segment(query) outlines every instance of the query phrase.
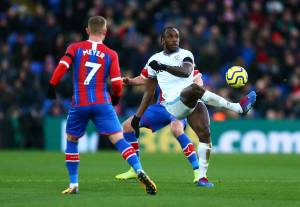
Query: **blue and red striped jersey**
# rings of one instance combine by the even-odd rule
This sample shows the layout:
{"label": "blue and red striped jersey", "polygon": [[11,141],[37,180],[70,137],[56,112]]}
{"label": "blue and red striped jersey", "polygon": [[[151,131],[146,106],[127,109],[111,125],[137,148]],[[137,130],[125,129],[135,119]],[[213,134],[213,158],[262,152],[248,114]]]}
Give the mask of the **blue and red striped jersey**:
{"label": "blue and red striped jersey", "polygon": [[117,53],[113,50],[107,47],[105,44],[96,42],[89,40],[84,41],[70,44],[66,51],[65,55],[62,58],[59,63],[64,65],[68,68],[73,62],[73,93],[72,102],[73,106],[85,106],[95,104],[107,103],[111,102],[111,100],[107,87],[106,81],[108,76],[110,76],[111,82],[120,81],[122,80],[121,77],[118,57]]}

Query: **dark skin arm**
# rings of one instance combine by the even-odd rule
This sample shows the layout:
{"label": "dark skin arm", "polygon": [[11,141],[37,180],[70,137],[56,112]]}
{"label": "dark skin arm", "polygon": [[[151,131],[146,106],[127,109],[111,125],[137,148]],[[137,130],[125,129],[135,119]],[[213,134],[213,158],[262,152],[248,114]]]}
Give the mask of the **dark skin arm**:
{"label": "dark skin arm", "polygon": [[131,122],[131,125],[135,132],[136,137],[139,137],[140,131],[139,129],[140,125],[140,120],[144,112],[150,104],[154,96],[156,87],[157,85],[157,80],[152,78],[148,78],[145,83],[145,90],[143,98],[141,103],[138,109]]}
{"label": "dark skin arm", "polygon": [[141,103],[137,111],[136,115],[137,117],[141,117],[142,116],[144,112],[150,104],[154,96],[156,87],[157,85],[157,80],[152,78],[148,78],[145,83],[145,90],[143,98]]}
{"label": "dark skin arm", "polygon": [[166,71],[172,74],[173,75],[180,77],[189,77],[192,72],[193,68],[192,64],[188,63],[182,63],[184,64],[180,67],[174,66],[166,66],[165,71]]}
{"label": "dark skin arm", "polygon": [[181,65],[183,66],[171,66],[158,63],[156,60],[154,60],[149,63],[149,65],[150,67],[157,72],[164,71],[166,71],[178,77],[185,77],[185,78],[189,77],[193,70],[193,66],[192,64],[188,62],[185,62]]}

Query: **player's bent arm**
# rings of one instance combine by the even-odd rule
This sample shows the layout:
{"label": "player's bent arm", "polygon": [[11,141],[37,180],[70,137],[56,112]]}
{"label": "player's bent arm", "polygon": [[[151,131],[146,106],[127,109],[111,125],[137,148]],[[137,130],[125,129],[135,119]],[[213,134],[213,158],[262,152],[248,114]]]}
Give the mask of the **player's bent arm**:
{"label": "player's bent arm", "polygon": [[73,61],[73,60],[75,53],[74,45],[72,43],[67,49],[64,55],[60,60],[60,61],[55,70],[49,82],[51,85],[56,86],[63,76],[66,73]]}
{"label": "player's bent arm", "polygon": [[162,64],[155,60],[153,60],[148,64],[151,68],[157,72],[164,71],[166,71],[172,74],[173,75],[180,77],[186,77],[186,78],[190,76],[192,72],[194,67],[193,60],[191,57],[187,57],[183,59],[183,61],[182,66],[173,66]]}
{"label": "player's bent arm", "polygon": [[122,81],[120,69],[118,55],[114,50],[111,55],[112,58],[110,68],[110,75],[112,86],[112,94],[117,97],[121,97],[122,91]]}
{"label": "player's bent arm", "polygon": [[170,66],[166,65],[165,71],[166,71],[172,74],[173,75],[180,77],[189,77],[193,70],[193,65],[190,63],[183,63],[183,65],[179,67],[177,66]]}
{"label": "player's bent arm", "polygon": [[118,55],[115,51],[112,51],[111,54],[111,62],[109,76],[110,74],[111,86],[112,91],[111,96],[111,101],[113,106],[117,105],[119,102],[120,98],[122,94],[122,81],[120,69]]}
{"label": "player's bent arm", "polygon": [[143,98],[141,103],[137,111],[136,115],[137,117],[141,117],[142,116],[144,112],[150,104],[154,96],[156,87],[157,85],[157,80],[153,78],[148,78],[145,82],[145,90]]}
{"label": "player's bent arm", "polygon": [[112,95],[117,96],[115,97],[120,97],[122,93],[122,81],[120,80],[116,80],[118,81],[112,81],[111,83],[112,91]]}
{"label": "player's bent arm", "polygon": [[48,88],[46,96],[50,99],[54,99],[56,98],[56,94],[55,89],[56,86],[67,71],[70,66],[72,63],[74,56],[75,52],[74,51],[74,46],[71,44],[67,49],[65,54],[61,59],[54,72],[52,75],[48,85]]}
{"label": "player's bent arm", "polygon": [[65,65],[65,64],[60,62],[56,68],[49,82],[54,86],[56,86],[61,79],[67,71],[69,67],[70,66]]}

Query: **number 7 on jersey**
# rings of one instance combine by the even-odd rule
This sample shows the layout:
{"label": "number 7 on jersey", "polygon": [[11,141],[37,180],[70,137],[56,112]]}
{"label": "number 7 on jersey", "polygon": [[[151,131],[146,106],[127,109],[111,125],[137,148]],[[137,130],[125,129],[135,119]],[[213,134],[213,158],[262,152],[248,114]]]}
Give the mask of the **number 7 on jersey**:
{"label": "number 7 on jersey", "polygon": [[86,68],[87,67],[93,68],[92,69],[87,76],[84,82],[84,85],[89,85],[90,82],[93,77],[100,68],[103,65],[96,63],[87,61],[85,64]]}

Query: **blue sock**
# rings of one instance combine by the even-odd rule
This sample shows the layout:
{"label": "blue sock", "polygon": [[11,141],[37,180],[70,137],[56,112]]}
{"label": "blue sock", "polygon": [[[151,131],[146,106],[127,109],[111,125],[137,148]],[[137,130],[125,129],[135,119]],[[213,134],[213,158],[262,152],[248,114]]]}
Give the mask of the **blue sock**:
{"label": "blue sock", "polygon": [[66,158],[65,156],[66,162],[66,168],[67,166],[70,182],[71,183],[78,183],[78,173],[79,161],[78,142],[74,142],[70,141],[67,140],[67,144],[65,152]]}
{"label": "blue sock", "polygon": [[139,143],[137,137],[136,137],[134,132],[125,132],[124,134],[124,138],[125,138],[127,142],[129,142],[134,149],[138,158],[140,158],[139,147]]}
{"label": "blue sock", "polygon": [[195,151],[194,145],[193,145],[188,136],[184,133],[183,134],[177,137],[177,139],[180,144],[183,151],[183,152],[188,159],[191,164],[193,169],[199,169],[199,165],[196,152]]}
{"label": "blue sock", "polygon": [[143,169],[140,162],[135,152],[135,151],[131,145],[123,138],[121,139],[115,143],[115,146],[121,154],[124,159],[127,160],[127,161],[130,165],[135,171],[136,172]]}

